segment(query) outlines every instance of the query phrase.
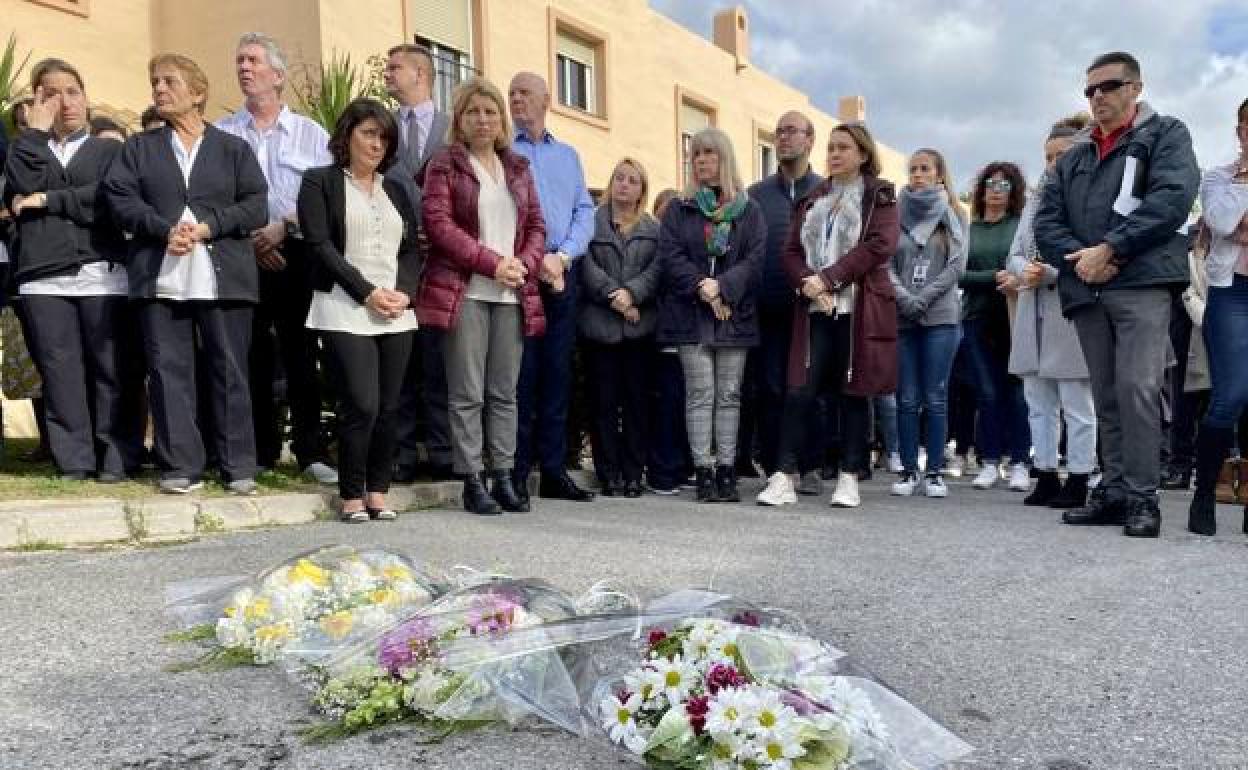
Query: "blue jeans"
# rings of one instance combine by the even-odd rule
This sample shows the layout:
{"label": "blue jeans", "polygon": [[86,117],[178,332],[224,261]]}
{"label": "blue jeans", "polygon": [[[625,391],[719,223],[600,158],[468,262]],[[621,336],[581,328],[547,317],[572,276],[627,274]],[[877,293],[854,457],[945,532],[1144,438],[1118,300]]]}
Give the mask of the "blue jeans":
{"label": "blue jeans", "polygon": [[1203,339],[1206,345],[1212,387],[1210,401],[1203,423],[1211,428],[1231,429],[1235,426],[1240,414],[1248,404],[1248,277],[1236,274],[1230,287],[1209,287],[1202,331]]}
{"label": "blue jeans", "polygon": [[884,450],[885,454],[890,455],[899,451],[898,422],[898,404],[895,392],[876,396],[871,399],[871,403],[878,432],[878,438]]}
{"label": "blue jeans", "polygon": [[961,343],[972,386],[975,392],[978,411],[976,446],[979,457],[985,461],[999,461],[1006,451],[1012,463],[1025,463],[1030,457],[1030,433],[1027,408],[1022,391],[1021,382],[1008,374],[1008,356],[991,349],[985,336],[991,332],[978,319],[963,322],[963,338]]}
{"label": "blue jeans", "polygon": [[518,419],[515,461],[515,477],[527,477],[535,461],[544,475],[558,475],[564,473],[567,447],[566,426],[572,386],[572,356],[576,337],[577,303],[579,271],[576,263],[565,273],[565,290],[556,294],[543,283],[541,291],[547,327],[544,336],[526,338],[517,391]]}
{"label": "blue jeans", "polygon": [[920,435],[919,414],[922,407],[926,417],[927,473],[937,473],[942,469],[947,432],[947,404],[950,373],[961,335],[956,323],[926,327],[922,326],[900,329],[898,338],[899,374],[897,399],[898,413],[898,431],[902,464],[907,471],[918,472],[918,451]]}

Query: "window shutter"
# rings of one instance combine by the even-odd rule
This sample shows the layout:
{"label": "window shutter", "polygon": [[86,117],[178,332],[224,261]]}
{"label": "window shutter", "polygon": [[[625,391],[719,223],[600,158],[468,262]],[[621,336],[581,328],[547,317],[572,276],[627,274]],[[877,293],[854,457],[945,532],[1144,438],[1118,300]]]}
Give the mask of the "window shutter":
{"label": "window shutter", "polygon": [[463,53],[471,53],[472,33],[471,0],[408,0],[408,19],[414,33],[418,36],[454,49]]}

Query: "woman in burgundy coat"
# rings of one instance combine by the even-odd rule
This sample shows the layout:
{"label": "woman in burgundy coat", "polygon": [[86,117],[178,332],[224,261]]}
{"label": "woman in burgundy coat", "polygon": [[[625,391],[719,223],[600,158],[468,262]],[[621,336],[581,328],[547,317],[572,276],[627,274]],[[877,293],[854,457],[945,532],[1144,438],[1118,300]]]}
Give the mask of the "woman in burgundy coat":
{"label": "woman in burgundy coat", "polygon": [[797,502],[793,481],[815,398],[826,395],[837,397],[841,417],[842,465],[831,506],[856,507],[860,504],[856,474],[868,467],[868,397],[895,391],[898,367],[896,302],[888,267],[897,246],[900,228],[893,184],[877,177],[880,169],[876,144],[862,124],[844,124],[830,131],[827,150],[827,178],[798,204],[782,259],[790,284],[799,297],[795,310],[778,467],[757,499],[761,505],[783,505]]}
{"label": "woman in burgundy coat", "polygon": [[[516,443],[517,417],[516,392],[525,337],[543,334],[546,324],[536,282],[546,237],[536,188],[526,160],[509,149],[510,133],[504,99],[494,84],[478,76],[460,85],[454,95],[450,143],[430,159],[423,173],[423,222],[432,248],[421,279],[416,309],[419,323],[446,330],[445,359],[454,470],[464,477],[463,501],[466,511],[481,515],[528,511],[528,505],[516,492],[510,478]],[[487,492],[483,448],[488,448],[492,486]]]}

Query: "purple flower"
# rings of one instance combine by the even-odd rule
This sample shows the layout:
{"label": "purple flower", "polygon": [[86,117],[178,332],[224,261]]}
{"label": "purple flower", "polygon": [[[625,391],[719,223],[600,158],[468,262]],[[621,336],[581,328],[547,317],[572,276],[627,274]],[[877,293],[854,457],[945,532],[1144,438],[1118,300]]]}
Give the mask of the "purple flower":
{"label": "purple flower", "polygon": [[822,708],[817,704],[798,691],[794,690],[783,690],[780,694],[780,699],[782,703],[789,706],[795,710],[799,716],[807,716],[827,710]]}
{"label": "purple flower", "polygon": [[436,642],[434,630],[426,618],[417,617],[409,620],[382,636],[379,646],[379,662],[392,676],[399,677],[402,671],[424,662],[436,656]]}
{"label": "purple flower", "polygon": [[648,638],[648,646],[652,648],[656,646],[667,638],[667,633],[660,629],[653,629],[649,631]]}
{"label": "purple flower", "polygon": [[706,676],[706,687],[709,693],[713,695],[718,693],[722,689],[733,689],[747,684],[745,678],[732,666],[717,663],[711,666]]}
{"label": "purple flower", "polygon": [[690,724],[696,735],[702,735],[705,728],[706,718],[709,711],[709,696],[692,696],[685,703],[685,710],[689,718]]}
{"label": "purple flower", "polygon": [[474,636],[478,635],[498,633],[509,628],[514,621],[515,610],[520,607],[519,601],[511,596],[500,594],[484,596],[473,608],[468,611],[467,622],[470,633]]}
{"label": "purple flower", "polygon": [[758,628],[762,623],[759,615],[749,610],[745,610],[732,617],[732,622],[737,624],[749,626]]}

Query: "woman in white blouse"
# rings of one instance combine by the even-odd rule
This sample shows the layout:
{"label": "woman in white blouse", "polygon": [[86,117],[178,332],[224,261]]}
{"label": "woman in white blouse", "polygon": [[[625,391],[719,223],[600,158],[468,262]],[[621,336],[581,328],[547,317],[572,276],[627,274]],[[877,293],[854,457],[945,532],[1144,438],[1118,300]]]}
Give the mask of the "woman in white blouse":
{"label": "woman in white blouse", "polygon": [[393,520],[397,516],[386,504],[396,446],[396,419],[400,393],[418,321],[411,307],[419,274],[418,226],[411,201],[400,182],[381,176],[394,161],[399,137],[394,118],[379,101],[359,98],[348,105],[338,121],[329,144],[334,164],[305,171],[298,199],[298,218],[307,244],[319,260],[313,277],[315,290],[306,325],[320,332],[339,393],[339,487],[344,521]]}

